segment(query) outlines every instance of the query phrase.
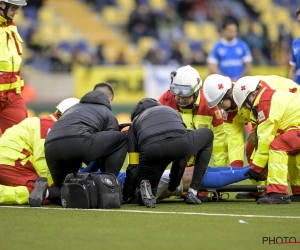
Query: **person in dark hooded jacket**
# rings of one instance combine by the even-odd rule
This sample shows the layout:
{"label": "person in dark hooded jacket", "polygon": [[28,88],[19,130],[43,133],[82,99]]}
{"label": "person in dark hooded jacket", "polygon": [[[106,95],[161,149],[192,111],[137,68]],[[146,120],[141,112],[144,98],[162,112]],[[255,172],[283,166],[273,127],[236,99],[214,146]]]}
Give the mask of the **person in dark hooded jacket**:
{"label": "person in dark hooded jacket", "polygon": [[145,205],[148,207],[155,207],[156,200],[155,198],[160,178],[165,170],[171,162],[170,179],[168,188],[165,192],[173,193],[179,185],[184,172],[187,161],[191,155],[196,154],[195,164],[192,181],[185,200],[189,204],[200,204],[201,202],[197,195],[199,189],[210,159],[212,152],[213,134],[210,129],[204,128],[188,131],[180,115],[173,109],[167,106],[163,106],[154,99],[150,98],[145,98],[138,103],[132,112],[131,117],[132,123],[128,132],[128,144],[129,164],[127,169],[123,193],[124,200],[130,200],[134,195],[138,186],[138,201],[139,205]]}
{"label": "person in dark hooded jacket", "polygon": [[110,102],[106,94],[100,91],[95,90],[87,93],[81,98],[80,102],[69,109],[59,121],[59,123],[55,123],[51,130],[46,137],[45,146],[45,154],[47,163],[54,182],[55,186],[61,187],[66,175],[73,172],[77,172],[81,167],[83,162],[88,163],[96,159],[100,165],[101,171],[111,173],[117,176],[124,162],[127,152],[127,138],[126,134],[119,131],[118,121],[112,112]]}

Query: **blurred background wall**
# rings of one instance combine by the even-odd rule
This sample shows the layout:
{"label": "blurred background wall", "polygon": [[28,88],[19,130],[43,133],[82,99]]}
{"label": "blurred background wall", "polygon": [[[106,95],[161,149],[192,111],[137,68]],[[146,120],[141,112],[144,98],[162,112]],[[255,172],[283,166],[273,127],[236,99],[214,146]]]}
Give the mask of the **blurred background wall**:
{"label": "blurred background wall", "polygon": [[52,112],[58,102],[65,98],[74,96],[79,98],[92,89],[96,83],[106,81],[114,86],[116,93],[113,109],[114,114],[130,113],[134,104],[145,96],[157,98],[168,89],[170,81],[170,72],[183,65],[191,64],[198,69],[203,80],[207,76],[206,59],[214,43],[219,39],[222,20],[226,17],[233,17],[239,24],[239,37],[249,44],[253,58],[253,67],[250,73],[264,75],[274,74],[288,77],[290,48],[293,39],[300,36],[300,29],[297,24],[294,11],[300,7],[300,0],[130,0],[28,0],[28,5],[20,10],[15,20],[24,42],[24,50],[22,71],[26,84],[23,94],[31,115],[37,115]]}

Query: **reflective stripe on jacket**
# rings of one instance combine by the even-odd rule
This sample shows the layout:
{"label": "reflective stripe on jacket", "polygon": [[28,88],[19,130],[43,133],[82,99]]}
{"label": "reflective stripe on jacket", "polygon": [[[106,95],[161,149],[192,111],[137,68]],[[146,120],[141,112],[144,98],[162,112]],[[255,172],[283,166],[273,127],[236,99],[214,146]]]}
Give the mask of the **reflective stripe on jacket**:
{"label": "reflective stripe on jacket", "polygon": [[33,117],[27,118],[20,123],[6,130],[4,134],[0,138],[0,164],[4,164],[9,166],[14,167],[17,161],[23,166],[27,168],[31,168],[37,172],[40,177],[47,177],[49,187],[53,182],[50,172],[46,163],[44,151],[44,145],[45,139],[48,133],[55,122],[58,118],[57,114],[52,114],[52,115],[42,118]]}
{"label": "reflective stripe on jacket", "polygon": [[257,128],[257,132],[258,142],[257,149],[253,156],[253,165],[263,168],[265,167],[269,159],[269,148],[271,143],[275,137],[288,131],[294,129],[300,129],[300,96],[292,93],[286,92],[279,90],[276,91],[271,89],[265,88],[261,88],[254,102],[254,106],[257,107],[257,114],[256,118],[258,123]]}
{"label": "reflective stripe on jacket", "polygon": [[20,68],[22,60],[21,56],[23,51],[22,50],[22,45],[23,41],[19,34],[16,26],[13,21],[8,21],[0,15],[0,93],[10,90],[15,90],[16,93],[21,93],[21,90],[24,85],[24,81],[20,74]]}

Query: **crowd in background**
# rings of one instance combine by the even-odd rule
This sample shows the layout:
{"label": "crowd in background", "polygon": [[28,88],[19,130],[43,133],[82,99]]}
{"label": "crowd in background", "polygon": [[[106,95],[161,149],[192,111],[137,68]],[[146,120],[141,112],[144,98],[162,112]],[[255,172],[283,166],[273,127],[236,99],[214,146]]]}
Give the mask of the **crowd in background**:
{"label": "crowd in background", "polygon": [[[174,63],[181,65],[206,65],[206,59],[210,48],[202,41],[192,40],[184,35],[184,25],[188,22],[193,22],[199,25],[209,22],[213,22],[219,32],[224,18],[233,18],[239,25],[239,37],[249,45],[253,58],[253,65],[278,65],[283,66],[288,65],[290,49],[293,37],[284,26],[279,26],[279,39],[273,42],[269,35],[268,30],[255,11],[246,1],[226,0],[221,1],[211,0],[168,0],[168,7],[162,11],[153,10],[147,0],[136,0],[136,5],[129,17],[128,22],[116,28],[133,46],[137,46],[141,38],[150,37],[155,39],[155,44],[143,55],[142,62],[158,65],[164,65]],[[107,59],[103,50],[103,44],[92,45],[82,38],[73,44],[63,41],[57,44],[40,44],[36,36],[36,28],[39,23],[38,12],[45,2],[41,0],[28,0],[28,6],[23,9],[25,17],[32,20],[31,25],[19,28],[21,35],[24,39],[30,52],[25,59],[25,64],[30,64],[42,70],[53,72],[70,72],[75,62],[89,66],[96,65],[125,65],[129,63],[124,53],[120,52],[118,56],[113,62]],[[118,7],[119,0],[81,0],[81,2],[90,6],[91,11],[96,12],[101,16],[103,9],[107,6]],[[294,0],[283,1],[273,1],[279,4],[290,3]],[[293,9],[291,9],[291,16],[294,16]],[[259,26],[259,32],[256,31]]]}

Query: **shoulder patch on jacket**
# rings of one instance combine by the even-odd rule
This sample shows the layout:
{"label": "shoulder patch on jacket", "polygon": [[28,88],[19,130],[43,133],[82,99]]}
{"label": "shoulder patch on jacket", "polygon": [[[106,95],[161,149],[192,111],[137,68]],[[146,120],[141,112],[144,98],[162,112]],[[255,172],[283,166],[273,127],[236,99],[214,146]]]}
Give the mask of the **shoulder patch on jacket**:
{"label": "shoulder patch on jacket", "polygon": [[215,110],[214,113],[215,111],[215,115],[217,119],[222,119],[222,115],[220,110]]}
{"label": "shoulder patch on jacket", "polygon": [[258,112],[258,121],[260,122],[266,119],[265,115],[263,110],[262,110]]}

